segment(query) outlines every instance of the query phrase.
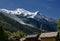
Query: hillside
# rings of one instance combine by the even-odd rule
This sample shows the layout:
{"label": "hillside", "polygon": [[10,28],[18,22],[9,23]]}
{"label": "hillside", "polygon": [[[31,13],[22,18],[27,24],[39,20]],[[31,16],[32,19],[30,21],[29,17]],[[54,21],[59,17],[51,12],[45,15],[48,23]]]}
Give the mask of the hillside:
{"label": "hillside", "polygon": [[[6,23],[6,26],[4,26],[4,28],[11,31],[20,30],[28,34],[32,34],[36,32],[39,32],[39,30],[29,26],[23,25],[12,19],[12,18],[10,18],[4,15],[3,13],[0,13],[0,20],[3,21],[4,23]],[[10,27],[8,25],[10,25]],[[11,26],[13,26],[11,27]],[[7,26],[7,27],[6,27]],[[12,29],[11,28],[12,28]],[[33,30],[33,31],[32,31]]]}

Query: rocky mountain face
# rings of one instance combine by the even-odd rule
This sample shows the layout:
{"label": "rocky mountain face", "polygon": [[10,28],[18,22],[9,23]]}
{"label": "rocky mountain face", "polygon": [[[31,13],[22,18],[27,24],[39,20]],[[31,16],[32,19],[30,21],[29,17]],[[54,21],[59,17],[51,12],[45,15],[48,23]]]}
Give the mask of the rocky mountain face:
{"label": "rocky mountain face", "polygon": [[[4,15],[14,20],[18,23],[19,26],[20,24],[25,27],[18,26],[20,30],[32,31],[31,32],[34,32],[34,33],[40,30],[42,31],[57,31],[57,28],[56,27],[57,27],[57,24],[56,21],[53,19],[41,14],[41,15],[39,11],[36,11],[36,12],[31,12],[24,9],[19,8],[15,10],[0,9],[0,13],[2,13]],[[16,25],[16,23],[14,21],[10,21],[13,22]],[[16,26],[17,27],[17,26]],[[21,28],[22,28],[22,29]],[[27,29],[28,28],[28,29]]]}

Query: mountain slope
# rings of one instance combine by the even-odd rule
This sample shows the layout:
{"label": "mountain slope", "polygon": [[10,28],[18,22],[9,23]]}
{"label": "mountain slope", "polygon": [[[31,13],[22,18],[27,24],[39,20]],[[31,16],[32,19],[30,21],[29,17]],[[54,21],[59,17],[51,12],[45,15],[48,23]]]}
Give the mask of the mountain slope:
{"label": "mountain slope", "polygon": [[[3,13],[0,13],[0,20],[5,22],[8,23],[13,26],[13,30],[14,29],[17,28],[15,29],[20,30],[28,34],[32,34],[39,31],[39,30],[29,26],[25,25],[23,25],[19,23],[15,20],[11,18],[10,19],[7,15],[6,17]],[[8,28],[9,28],[9,27],[8,26]],[[14,28],[14,27],[15,27],[16,28]],[[33,30],[33,31],[32,32],[32,30]]]}
{"label": "mountain slope", "polygon": [[[56,27],[57,27],[57,24],[54,19],[45,16],[40,14],[40,12],[37,11],[37,12],[29,12],[29,11],[23,9],[20,9],[20,8],[17,9],[12,11],[12,10],[7,10],[7,9],[0,9],[0,12],[2,12],[5,16],[7,16],[18,22],[20,24],[25,26],[28,26],[28,29],[33,32],[32,30],[33,30],[32,28],[34,28],[34,29],[38,29],[38,30],[45,30],[45,31],[57,31],[57,28]],[[41,24],[42,24],[42,28],[41,28]],[[25,27],[24,28],[25,28]],[[32,29],[32,30],[31,29]]]}

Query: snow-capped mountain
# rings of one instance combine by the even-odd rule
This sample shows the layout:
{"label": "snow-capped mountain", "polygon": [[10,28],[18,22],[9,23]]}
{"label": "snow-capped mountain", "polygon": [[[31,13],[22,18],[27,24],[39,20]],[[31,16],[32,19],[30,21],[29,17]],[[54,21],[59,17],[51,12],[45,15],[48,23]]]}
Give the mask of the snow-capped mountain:
{"label": "snow-capped mountain", "polygon": [[[0,13],[1,12],[7,16],[8,16],[20,23],[24,25],[32,26],[38,28],[36,27],[40,28],[40,25],[43,24],[43,28],[41,29],[45,29],[46,31],[46,29],[49,30],[50,30],[50,27],[52,31],[55,31],[56,29],[56,23],[54,19],[48,17],[41,14],[40,13],[39,11],[33,12],[28,11],[24,9],[19,8],[15,10],[0,9]],[[48,25],[48,29],[47,27]]]}
{"label": "snow-capped mountain", "polygon": [[46,16],[40,14],[39,11],[34,12],[30,12],[24,9],[21,9],[19,8],[15,10],[14,11],[5,9],[0,9],[0,12],[10,13],[11,14],[18,15],[23,17],[32,18],[43,19],[41,18],[47,19],[45,20],[52,22],[50,21],[55,21],[53,19]]}
{"label": "snow-capped mountain", "polygon": [[34,15],[35,17],[38,11],[36,12],[30,12],[26,10],[22,9],[19,9],[19,8],[15,10],[14,11],[5,9],[0,9],[0,11],[13,14],[15,15],[19,15],[28,16],[29,17],[34,18]]}
{"label": "snow-capped mountain", "polygon": [[[20,15],[17,13],[19,11],[12,11],[5,9],[0,9],[0,13],[1,12],[6,16],[10,17],[11,18],[24,25],[32,26],[33,27],[31,24],[24,23],[24,21],[16,16],[16,15]],[[16,13],[15,14],[15,12],[16,12]]]}

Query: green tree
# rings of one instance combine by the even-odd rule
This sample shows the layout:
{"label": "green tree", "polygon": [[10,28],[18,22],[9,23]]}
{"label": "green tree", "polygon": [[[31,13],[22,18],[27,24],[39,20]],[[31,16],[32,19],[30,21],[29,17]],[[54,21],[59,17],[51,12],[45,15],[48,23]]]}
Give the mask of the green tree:
{"label": "green tree", "polygon": [[4,33],[3,25],[3,22],[0,21],[0,41],[8,41],[8,33],[7,35],[5,31]]}
{"label": "green tree", "polygon": [[3,26],[2,28],[3,23],[1,21],[0,23],[0,41],[4,41],[4,35]]}
{"label": "green tree", "polygon": [[57,24],[58,28],[58,32],[60,33],[60,17],[58,20],[58,26]]}
{"label": "green tree", "polygon": [[13,36],[18,36],[16,37],[21,38],[25,36],[26,34],[21,31],[17,31],[12,33]]}

